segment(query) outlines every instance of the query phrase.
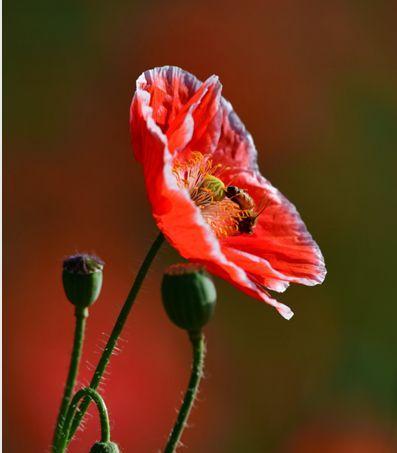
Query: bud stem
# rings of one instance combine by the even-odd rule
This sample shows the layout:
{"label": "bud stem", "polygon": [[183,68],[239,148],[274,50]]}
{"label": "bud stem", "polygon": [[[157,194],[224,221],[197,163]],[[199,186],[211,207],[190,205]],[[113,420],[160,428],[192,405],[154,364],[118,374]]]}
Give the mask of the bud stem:
{"label": "bud stem", "polygon": [[77,409],[78,404],[83,397],[86,397],[94,401],[97,407],[100,419],[101,427],[101,442],[110,442],[110,426],[108,413],[106,405],[103,399],[98,392],[88,387],[80,390],[75,394],[68,409],[65,417],[64,430],[65,435],[63,436],[59,451],[62,453],[65,449],[67,444],[68,434],[70,430],[72,421]]}
{"label": "bud stem", "polygon": [[65,386],[64,393],[61,404],[55,429],[53,441],[53,447],[52,449],[54,453],[59,451],[58,448],[59,443],[66,433],[63,431],[66,414],[73,391],[78,372],[84,338],[86,322],[88,315],[88,308],[75,307],[75,318],[76,318],[74,339],[70,363],[69,370]]}
{"label": "bud stem", "polygon": [[176,421],[165,448],[164,453],[171,453],[175,452],[177,448],[188,418],[197,395],[200,382],[203,374],[205,351],[206,351],[204,337],[201,332],[189,332],[189,337],[192,345],[193,355],[193,361],[191,375],[187,390],[182,404]]}
{"label": "bud stem", "polygon": [[[123,328],[145,277],[151,265],[153,260],[161,246],[164,240],[164,235],[160,233],[149,250],[140,268],[129,293],[117,319],[105,348],[99,361],[90,384],[90,388],[96,390],[106,369],[113,351],[116,345]],[[74,417],[69,434],[69,443],[72,438],[87,410],[90,403],[90,398],[86,396],[81,403],[78,411]]]}

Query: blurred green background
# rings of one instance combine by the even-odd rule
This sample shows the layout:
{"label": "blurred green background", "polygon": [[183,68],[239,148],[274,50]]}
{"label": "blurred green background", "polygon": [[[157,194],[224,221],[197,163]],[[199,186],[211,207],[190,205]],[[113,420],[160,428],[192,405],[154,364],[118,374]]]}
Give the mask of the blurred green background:
{"label": "blurred green background", "polygon": [[[4,1],[5,286],[4,291],[5,363],[5,411],[4,452],[48,452],[66,371],[73,330],[72,307],[65,301],[60,280],[61,259],[76,250],[95,252],[107,262],[102,298],[92,309],[79,385],[87,384],[104,343],[140,261],[156,233],[145,192],[141,170],[131,154],[127,115],[137,76],[146,69],[165,64],[178,65],[204,79],[214,73],[220,76],[225,93],[254,137],[263,174],[295,203],[324,254],[329,274],[321,288],[292,287],[279,299],[293,307],[296,316],[287,323],[272,309],[239,293],[224,282],[218,281],[219,305],[209,329],[206,377],[184,441],[186,451],[216,453],[274,452],[293,453],[381,453],[397,451],[394,426],[397,415],[397,389],[395,265],[396,247],[397,48],[396,27],[397,3],[384,1],[209,1],[18,1]],[[125,452],[151,453],[160,450],[171,427],[190,371],[190,348],[184,334],[169,323],[160,305],[159,288],[163,268],[179,259],[167,245],[157,259],[124,334],[121,354],[114,358],[103,391],[111,413],[114,438]],[[80,432],[69,451],[84,452],[99,437],[95,411],[91,411],[84,434]]]}

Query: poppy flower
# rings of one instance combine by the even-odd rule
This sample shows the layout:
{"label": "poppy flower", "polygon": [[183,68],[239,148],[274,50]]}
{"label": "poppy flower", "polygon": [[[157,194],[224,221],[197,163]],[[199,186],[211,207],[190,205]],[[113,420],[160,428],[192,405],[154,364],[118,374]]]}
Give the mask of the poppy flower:
{"label": "poppy flower", "polygon": [[322,254],[306,228],[294,206],[260,174],[257,162],[257,152],[252,138],[228,101],[221,96],[221,85],[217,77],[213,75],[203,83],[191,74],[177,67],[165,66],[146,71],[138,79],[130,111],[131,136],[135,157],[142,164],[147,191],[155,221],[169,242],[187,260],[204,265],[208,271],[228,281],[244,292],[275,307],[284,318],[289,319],[294,315],[291,309],[275,300],[268,291],[284,292],[291,282],[312,286],[323,282],[326,272]]}

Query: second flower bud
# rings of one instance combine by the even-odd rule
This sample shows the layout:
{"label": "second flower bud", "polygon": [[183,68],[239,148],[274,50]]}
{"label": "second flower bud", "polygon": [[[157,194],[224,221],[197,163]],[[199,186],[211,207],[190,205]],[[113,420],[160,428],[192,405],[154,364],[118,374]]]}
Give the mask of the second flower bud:
{"label": "second flower bud", "polygon": [[216,292],[215,285],[202,266],[188,263],[170,266],[166,271],[163,277],[162,286],[162,294],[163,304],[166,312],[171,321],[179,327],[190,332],[199,332],[212,317],[216,303]]}

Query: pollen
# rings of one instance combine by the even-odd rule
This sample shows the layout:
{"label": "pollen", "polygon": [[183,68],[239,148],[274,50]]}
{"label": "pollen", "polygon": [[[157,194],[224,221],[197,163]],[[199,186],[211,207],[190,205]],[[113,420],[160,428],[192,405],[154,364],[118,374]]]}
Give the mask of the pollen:
{"label": "pollen", "polygon": [[239,234],[239,224],[241,220],[247,213],[236,203],[225,196],[225,185],[222,180],[222,173],[224,170],[220,164],[214,164],[210,157],[199,152],[193,152],[188,159],[175,161],[173,172],[179,187],[186,189],[189,193],[192,200],[200,210],[203,217],[212,229],[219,239],[232,235]]}
{"label": "pollen", "polygon": [[240,221],[244,214],[236,203],[228,199],[225,199],[219,202],[211,202],[210,204],[200,208],[204,218],[218,237],[221,238],[238,234]]}

